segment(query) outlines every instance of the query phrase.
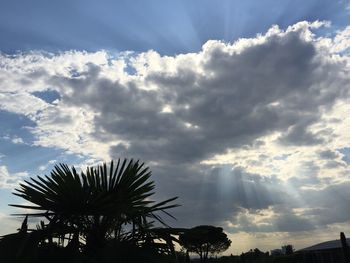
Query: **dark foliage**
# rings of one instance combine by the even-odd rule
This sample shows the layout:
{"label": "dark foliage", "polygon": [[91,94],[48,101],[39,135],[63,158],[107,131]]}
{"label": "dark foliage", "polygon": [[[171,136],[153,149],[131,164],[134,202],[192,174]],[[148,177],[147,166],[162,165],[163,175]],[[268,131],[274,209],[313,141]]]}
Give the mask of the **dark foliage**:
{"label": "dark foliage", "polygon": [[223,229],[219,227],[203,225],[204,226],[199,226],[189,229],[179,236],[179,240],[181,245],[189,252],[193,252],[199,255],[201,262],[206,262],[209,254],[216,254],[224,251],[228,249],[231,243],[227,236],[223,231]]}
{"label": "dark foliage", "polygon": [[[150,199],[154,193],[154,182],[149,180],[151,175],[149,168],[142,163],[124,159],[95,167],[88,167],[86,171],[78,173],[74,167],[70,168],[64,164],[57,165],[49,176],[33,178],[21,184],[14,194],[23,198],[33,205],[11,205],[16,207],[38,211],[27,215],[19,232],[11,235],[4,236],[0,242],[0,253],[5,262],[94,262],[172,262],[171,256],[175,255],[173,244],[176,239],[171,236],[176,230],[169,228],[158,212],[171,216],[166,210],[179,206],[171,203],[177,198],[171,198],[158,203]],[[35,230],[28,230],[27,223],[27,216],[32,217],[39,217],[43,219]],[[161,229],[152,227],[154,220],[165,226]],[[156,243],[157,239],[164,239],[164,243]]]}

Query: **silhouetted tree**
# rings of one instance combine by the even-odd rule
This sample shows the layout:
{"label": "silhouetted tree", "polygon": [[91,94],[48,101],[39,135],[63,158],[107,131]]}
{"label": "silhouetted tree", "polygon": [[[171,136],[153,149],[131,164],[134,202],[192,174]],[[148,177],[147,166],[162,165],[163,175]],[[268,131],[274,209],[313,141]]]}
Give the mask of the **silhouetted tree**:
{"label": "silhouetted tree", "polygon": [[255,250],[251,249],[247,252],[241,254],[240,257],[241,262],[247,262],[245,263],[252,262],[259,262],[264,260],[270,257],[268,252],[263,252],[261,251],[257,248],[253,249]]}
{"label": "silhouetted tree", "polygon": [[289,244],[285,246],[284,245],[285,255],[290,255],[294,253],[294,249],[292,245]]}
{"label": "silhouetted tree", "polygon": [[[58,244],[64,245],[68,243],[67,248],[78,251],[82,250],[93,254],[95,250],[106,246],[108,242],[133,244],[137,246],[139,242],[143,243],[146,234],[156,239],[157,233],[161,233],[168,245],[172,242],[170,235],[165,232],[153,231],[149,220],[155,220],[167,226],[158,212],[163,212],[171,216],[166,210],[178,206],[172,203],[177,197],[157,203],[149,199],[154,193],[154,182],[149,180],[151,175],[148,167],[138,161],[124,159],[123,161],[119,160],[116,165],[112,160],[109,166],[105,163],[96,167],[88,167],[85,174],[82,170],[79,174],[74,167],[70,168],[64,164],[56,165],[50,176],[32,178],[20,184],[20,188],[16,189],[14,194],[23,198],[34,205],[11,205],[20,208],[35,210],[39,213],[32,213],[27,216],[44,217],[49,223],[41,223],[41,236],[45,244],[53,244],[52,240],[56,239]],[[26,231],[26,218],[21,228],[22,232]],[[86,240],[82,243],[78,242],[81,238]]]}
{"label": "silhouetted tree", "polygon": [[344,262],[348,262],[350,261],[349,258],[350,260],[349,253],[349,249],[345,235],[342,231],[340,234],[340,236],[342,247],[343,254],[344,260]]}
{"label": "silhouetted tree", "polygon": [[228,249],[232,241],[228,239],[226,234],[224,233],[222,228],[213,226],[203,225],[204,226],[199,226],[189,229],[179,236],[179,241],[182,246],[189,252],[193,252],[199,255],[201,262],[206,262],[207,258],[208,258],[208,254],[216,254],[224,251]]}

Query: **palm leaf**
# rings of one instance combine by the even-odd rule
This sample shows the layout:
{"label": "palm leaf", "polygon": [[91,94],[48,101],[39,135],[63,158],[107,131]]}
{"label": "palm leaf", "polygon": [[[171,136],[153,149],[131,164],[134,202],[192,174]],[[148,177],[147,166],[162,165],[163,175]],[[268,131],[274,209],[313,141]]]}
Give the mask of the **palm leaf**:
{"label": "palm leaf", "polygon": [[[14,194],[25,199],[34,205],[10,205],[18,208],[31,209],[37,211],[27,215],[35,217],[46,217],[50,219],[51,224],[65,225],[78,228],[74,231],[84,232],[83,236],[88,236],[92,229],[99,227],[101,233],[105,235],[114,231],[123,225],[132,222],[142,224],[147,221],[146,218],[155,219],[163,225],[167,225],[158,213],[160,212],[174,218],[167,210],[179,206],[173,203],[178,197],[171,198],[158,203],[149,199],[154,193],[155,183],[150,179],[151,171],[142,162],[125,159],[121,161],[119,158],[115,166],[112,160],[109,165],[105,163],[94,167],[88,167],[85,172],[78,173],[74,167],[70,168],[65,164],[56,165],[49,176],[31,178],[18,186]],[[145,218],[139,221],[138,218]]]}

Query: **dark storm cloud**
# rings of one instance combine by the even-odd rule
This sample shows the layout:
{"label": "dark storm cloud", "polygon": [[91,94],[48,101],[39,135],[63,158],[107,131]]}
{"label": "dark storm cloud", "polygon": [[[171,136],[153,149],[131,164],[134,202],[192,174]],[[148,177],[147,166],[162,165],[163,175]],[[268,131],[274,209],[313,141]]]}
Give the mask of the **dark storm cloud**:
{"label": "dark storm cloud", "polygon": [[[215,154],[222,153],[228,149],[252,144],[262,136],[275,132],[283,132],[279,140],[282,144],[295,145],[313,145],[322,143],[332,131],[321,131],[317,133],[310,131],[310,126],[319,120],[323,108],[331,107],[339,95],[344,93],[344,82],[338,75],[339,65],[327,63],[318,54],[313,42],[304,40],[302,36],[302,29],[284,34],[272,34],[262,43],[246,47],[240,52],[229,52],[221,42],[208,42],[201,53],[196,54],[200,59],[200,66],[204,74],[195,68],[190,69],[177,66],[175,73],[164,70],[153,71],[145,76],[146,83],[156,85],[159,90],[141,90],[133,80],[123,84],[101,77],[98,66],[90,65],[87,71],[77,78],[57,79],[53,84],[71,87],[72,94],[63,99],[75,105],[87,106],[97,113],[95,118],[96,136],[103,133],[112,138],[117,137],[127,142],[127,147],[115,145],[110,148],[112,157],[123,155],[136,156],[151,161],[159,161],[172,163],[195,162],[209,158]],[[172,112],[162,112],[163,107],[168,106],[172,107]]]}
{"label": "dark storm cloud", "polygon": [[279,142],[285,145],[296,145],[300,146],[305,145],[315,145],[323,143],[324,141],[323,139],[317,136],[317,134],[308,131],[307,128],[307,123],[306,125],[296,124],[298,125],[293,125],[286,133],[286,134],[279,139]]}
{"label": "dark storm cloud", "polygon": [[328,150],[323,150],[318,153],[320,158],[324,160],[326,160],[326,162],[323,168],[330,169],[341,167],[346,167],[346,165],[344,161],[338,160],[341,159],[341,155],[338,151]]}
{"label": "dark storm cloud", "polygon": [[270,206],[281,205],[285,203],[293,198],[283,191],[282,182],[276,178],[270,178],[245,172],[242,168],[233,168],[230,166],[225,166],[213,167],[205,165],[168,165],[164,166],[153,166],[152,169],[156,180],[158,184],[157,193],[161,198],[168,196],[179,196],[178,202],[183,206],[174,210],[173,214],[180,220],[175,225],[190,226],[201,224],[215,224],[222,225],[225,220],[233,220],[242,210],[247,209],[254,211],[266,209]]}
{"label": "dark storm cloud", "polygon": [[249,216],[243,212],[237,216],[233,222],[236,226],[228,228],[230,232],[237,232],[241,231],[248,232],[291,232],[308,231],[316,229],[316,226],[310,220],[305,217],[299,216],[290,211],[282,211],[284,212],[275,211],[278,213],[273,215],[272,216],[263,220],[258,223],[252,221],[252,217],[255,218],[259,216],[259,211],[255,211]]}
{"label": "dark storm cloud", "polygon": [[312,230],[316,228],[316,225],[313,224],[313,222],[307,219],[296,215],[292,213],[286,213],[279,216],[274,220],[272,220],[272,225],[276,226],[275,227],[275,231],[286,232],[307,231],[308,231]]}
{"label": "dark storm cloud", "polygon": [[319,156],[323,159],[328,159],[332,160],[338,157],[339,157],[339,153],[331,150],[326,150],[319,152]]}
{"label": "dark storm cloud", "polygon": [[[311,126],[319,121],[324,109],[330,109],[338,98],[347,96],[347,80],[340,75],[341,63],[330,62],[321,55],[314,42],[303,38],[306,28],[282,33],[271,33],[262,41],[239,48],[216,41],[209,41],[199,53],[181,57],[187,62],[171,65],[176,68],[170,72],[164,68],[146,71],[141,78],[137,73],[126,81],[111,80],[103,75],[99,66],[90,64],[85,71],[70,77],[55,76],[51,80],[51,85],[62,90],[61,102],[67,105],[88,108],[94,115],[94,139],[101,141],[122,141],[110,146],[111,158],[130,157],[150,162],[158,186],[157,193],[159,197],[179,196],[182,207],[173,212],[179,219],[178,225],[209,224],[232,220],[246,210],[252,213],[275,206],[293,208],[298,207],[296,197],[288,193],[287,185],[294,187],[298,193],[303,185],[312,186],[322,183],[317,176],[319,167],[313,163],[305,164],[304,175],[289,179],[286,185],[274,176],[268,177],[247,173],[241,167],[231,170],[226,167],[213,168],[199,163],[217,154],[221,154],[230,149],[249,146],[256,147],[262,143],[261,137],[275,133],[281,134],[277,141],[282,145],[305,146],[321,144],[328,140],[333,131],[328,129],[314,131]],[[270,219],[275,228],[269,227],[263,231],[302,231],[315,228],[310,222],[311,215],[304,217],[283,209]],[[310,204],[323,199],[311,190],[315,198]],[[141,89],[150,85],[158,89]],[[170,63],[163,58],[162,64]],[[242,225],[240,229],[249,229]],[[171,107],[167,112],[164,107]],[[326,223],[325,217],[320,222]]]}
{"label": "dark storm cloud", "polygon": [[316,224],[321,225],[325,225],[335,223],[341,223],[349,221],[350,209],[349,205],[350,199],[350,195],[349,190],[350,184],[349,182],[345,182],[335,185],[331,185],[319,190],[312,190],[310,189],[301,191],[301,195],[306,204],[311,208],[319,208],[311,213],[309,216]]}
{"label": "dark storm cloud", "polygon": [[[202,65],[207,76],[187,77],[187,84],[184,80],[182,73],[176,82],[173,76],[168,77],[167,73],[157,73],[149,77],[156,84],[163,88],[170,99],[170,103],[174,109],[174,114],[181,120],[199,128],[193,132],[198,136],[182,137],[183,146],[199,144],[202,150],[198,154],[205,152],[206,158],[215,153],[221,152],[230,147],[239,147],[245,144],[250,144],[257,138],[274,131],[281,131],[286,132],[279,141],[293,145],[310,145],[323,143],[322,134],[314,134],[308,130],[311,124],[319,120],[321,107],[331,106],[337,96],[336,90],[341,91],[339,87],[335,87],[331,82],[337,74],[337,67],[332,68],[321,66],[312,43],[303,41],[298,34],[294,32],[285,37],[273,37],[262,44],[248,48],[239,54],[231,54],[219,46],[210,48]],[[169,149],[181,142],[169,142]],[[179,87],[174,88],[174,83],[182,83]],[[186,74],[196,74],[190,71]]]}

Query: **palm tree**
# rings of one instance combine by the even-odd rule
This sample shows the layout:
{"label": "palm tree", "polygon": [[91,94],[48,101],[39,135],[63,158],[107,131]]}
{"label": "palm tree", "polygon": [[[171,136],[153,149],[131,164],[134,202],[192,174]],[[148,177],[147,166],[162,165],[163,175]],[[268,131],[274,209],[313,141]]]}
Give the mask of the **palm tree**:
{"label": "palm tree", "polygon": [[158,212],[162,212],[171,216],[166,210],[179,206],[172,203],[177,197],[171,198],[158,203],[149,199],[154,193],[154,182],[149,180],[151,175],[150,169],[138,161],[124,159],[122,162],[119,158],[116,165],[112,160],[109,165],[105,163],[96,167],[88,167],[85,173],[82,171],[78,173],[74,167],[70,168],[65,164],[56,165],[50,176],[38,177],[27,180],[16,189],[14,194],[23,198],[34,205],[13,205],[11,206],[38,211],[27,214],[31,217],[44,217],[49,222],[43,225],[50,237],[49,244],[53,238],[59,238],[72,246],[79,243],[79,238],[84,240],[80,245],[87,251],[105,246],[108,241],[113,240],[118,242],[127,241],[136,243],[143,237],[144,229],[149,229],[151,225],[150,219],[167,226]]}

